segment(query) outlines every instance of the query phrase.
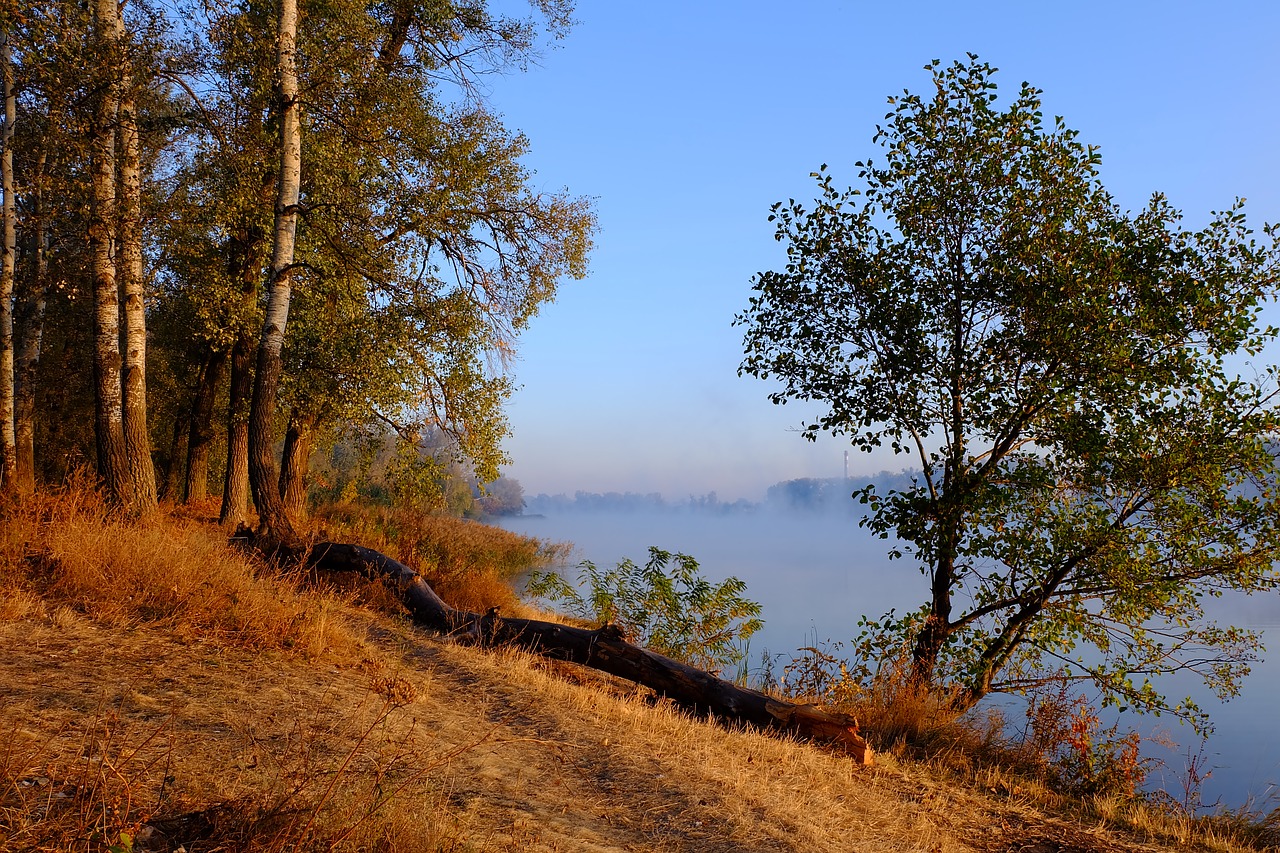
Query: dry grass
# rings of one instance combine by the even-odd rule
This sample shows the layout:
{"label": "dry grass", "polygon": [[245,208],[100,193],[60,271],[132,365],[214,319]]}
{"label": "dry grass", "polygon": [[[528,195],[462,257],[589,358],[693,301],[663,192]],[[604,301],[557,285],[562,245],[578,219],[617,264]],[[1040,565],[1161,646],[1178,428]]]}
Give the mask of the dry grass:
{"label": "dry grass", "polygon": [[319,509],[315,520],[325,528],[324,538],[369,546],[417,569],[442,597],[456,607],[482,613],[494,606],[506,612],[522,612],[523,607],[512,588],[510,581],[532,570],[548,566],[566,553],[570,546],[548,542],[468,520],[410,509],[369,506],[347,503]]}
{"label": "dry grass", "polygon": [[[419,634],[402,619],[353,605],[352,596],[325,594],[223,546],[216,528],[172,517],[137,526],[111,517],[91,494],[69,492],[8,510],[0,535],[0,850],[109,850],[282,851],[676,851],[723,853],[857,851],[999,852],[1014,850],[1167,850],[1103,828],[1045,814],[1040,793],[993,768],[945,769],[891,755],[870,769],[814,746],[692,719],[630,684],[518,652],[490,653]],[[884,701],[880,723],[913,719],[927,731],[930,707]],[[1202,833],[1177,846],[1234,851]],[[427,553],[404,529],[394,531],[411,554]],[[1155,825],[1141,828],[1146,837],[1176,838]],[[463,580],[467,570],[455,547],[454,572]],[[379,543],[374,525],[363,541]],[[413,522],[412,531],[441,530]]]}
{"label": "dry grass", "polygon": [[360,644],[339,619],[336,598],[300,589],[300,576],[278,574],[250,555],[230,550],[218,530],[159,517],[141,524],[110,514],[97,494],[80,488],[39,497],[6,512],[0,543],[0,593],[4,600],[0,617],[13,619],[66,607],[116,629],[148,624],[175,629],[179,634],[251,648],[284,648],[313,657],[328,653],[358,655]]}
{"label": "dry grass", "polygon": [[[1222,851],[1280,851],[1280,808],[1267,813],[1252,809],[1199,815],[1166,797],[1145,796],[1140,788],[1148,769],[1137,757],[1137,736],[1102,730],[1095,711],[1063,686],[1034,697],[1035,718],[1024,735],[1015,735],[998,708],[964,715],[953,711],[945,697],[919,690],[910,679],[907,659],[883,660],[868,684],[855,676],[829,645],[808,648],[784,669],[779,691],[788,699],[831,705],[856,716],[879,755],[891,755],[906,765],[922,766],[936,779],[1005,797],[1046,813],[1070,815],[1077,821],[1091,821],[1184,849]],[[1089,748],[1092,760],[1082,763],[1073,749]],[[1079,771],[1085,763],[1094,776],[1082,779]],[[1093,723],[1081,730],[1073,726],[1081,721]]]}
{"label": "dry grass", "polygon": [[457,843],[438,782],[437,772],[473,744],[440,744],[414,719],[431,681],[372,660],[354,666],[320,668],[301,657],[188,642],[149,626],[124,633],[68,618],[62,625],[19,623],[0,626],[0,647],[7,652],[0,672],[11,691],[0,714],[0,849],[56,851],[168,850],[180,845],[189,850],[432,850]]}

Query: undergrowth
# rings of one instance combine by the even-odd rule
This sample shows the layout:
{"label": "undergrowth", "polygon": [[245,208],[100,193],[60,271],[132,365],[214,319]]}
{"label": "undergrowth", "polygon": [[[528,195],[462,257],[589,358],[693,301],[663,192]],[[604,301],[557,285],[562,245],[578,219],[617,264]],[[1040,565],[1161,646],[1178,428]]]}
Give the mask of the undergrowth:
{"label": "undergrowth", "polygon": [[744,597],[746,583],[733,576],[714,584],[702,577],[696,559],[650,546],[649,558],[642,567],[626,558],[613,569],[601,571],[590,560],[579,564],[583,593],[555,572],[532,572],[526,591],[531,597],[561,604],[575,617],[600,625],[613,625],[621,629],[630,640],[656,652],[715,673],[737,667],[745,657],[748,639],[763,626],[760,604]]}
{"label": "undergrowth", "polygon": [[907,656],[890,656],[870,667],[840,657],[841,643],[814,643],[775,672],[775,662],[766,658],[761,685],[791,700],[818,702],[855,714],[865,734],[879,750],[927,765],[997,793],[1020,796],[1079,816],[1080,808],[1103,820],[1156,838],[1221,850],[1280,851],[1280,810],[1245,807],[1233,810],[1205,808],[1199,790],[1209,773],[1192,758],[1182,776],[1180,797],[1148,789],[1145,784],[1158,761],[1141,756],[1142,737],[1115,724],[1104,727],[1098,709],[1063,680],[1049,682],[1028,697],[1023,726],[1012,726],[998,707],[960,714],[951,707],[947,696],[921,689],[910,680]]}
{"label": "undergrowth", "polygon": [[511,581],[531,571],[559,562],[570,552],[572,545],[551,543],[473,521],[414,509],[346,503],[320,508],[314,517],[329,540],[356,543],[382,552],[416,569],[441,597],[455,607],[480,612],[495,608],[510,612],[522,609]]}

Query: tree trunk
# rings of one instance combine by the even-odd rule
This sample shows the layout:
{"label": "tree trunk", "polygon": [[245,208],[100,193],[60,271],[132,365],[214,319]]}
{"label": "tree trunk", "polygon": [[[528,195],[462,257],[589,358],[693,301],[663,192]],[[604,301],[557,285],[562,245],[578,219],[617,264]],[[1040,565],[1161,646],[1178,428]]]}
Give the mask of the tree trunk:
{"label": "tree trunk", "polygon": [[122,82],[119,118],[121,203],[120,208],[120,275],[122,288],[125,335],[123,390],[123,428],[129,475],[133,490],[133,510],[141,515],[153,512],[157,504],[156,478],[147,420],[146,379],[146,338],[141,220],[141,197],[142,179],[139,135],[131,74],[126,74]]}
{"label": "tree trunk", "polygon": [[278,77],[278,108],[281,139],[272,256],[268,281],[268,300],[259,344],[249,425],[249,472],[253,498],[259,514],[259,532],[266,538],[288,543],[297,540],[279,491],[272,449],[272,432],[279,381],[282,370],[281,354],[290,304],[301,171],[301,141],[296,60],[297,0],[280,0],[277,65]]}
{"label": "tree trunk", "polygon": [[172,501],[180,501],[186,480],[186,465],[188,458],[187,445],[190,433],[192,417],[189,407],[180,407],[175,416],[168,457],[168,462],[162,487],[160,489],[160,497]]}
{"label": "tree trunk", "polygon": [[[248,324],[257,307],[257,288],[261,273],[261,256],[265,233],[250,221],[229,244],[231,253],[230,272],[240,280],[242,317],[231,352],[231,372],[227,420],[227,457],[224,475],[220,524],[233,530],[246,521],[249,487],[248,464],[248,416],[253,386],[252,362],[254,343]],[[271,198],[271,181],[264,181],[262,189],[264,201]]]}
{"label": "tree trunk", "polygon": [[706,672],[623,641],[616,628],[587,629],[534,620],[500,617],[493,610],[483,616],[449,607],[414,570],[375,551],[358,546],[334,543],[318,543],[311,548],[306,559],[311,565],[325,570],[355,571],[392,585],[417,623],[436,631],[487,645],[514,645],[548,657],[588,666],[647,686],[695,714],[710,714],[727,721],[789,732],[809,739],[837,744],[847,750],[859,764],[871,764],[872,752],[852,716],[807,705],[787,702],[718,678]]}
{"label": "tree trunk", "polygon": [[314,419],[294,411],[291,415],[283,449],[279,488],[286,510],[292,519],[304,519],[306,514],[306,482],[313,445],[314,429]]}
{"label": "tree trunk", "polygon": [[17,454],[17,477],[19,494],[32,494],[35,489],[34,425],[35,421],[35,380],[42,352],[48,275],[48,224],[43,195],[44,175],[47,162],[46,153],[42,151],[38,157],[33,181],[32,228],[32,275],[18,314],[18,345],[15,372],[15,430]]}
{"label": "tree trunk", "polygon": [[92,176],[92,210],[88,226],[88,235],[92,259],[95,329],[94,362],[95,398],[95,428],[98,470],[113,501],[126,506],[133,504],[132,487],[124,438],[119,317],[119,296],[116,261],[115,228],[117,216],[115,137],[119,100],[118,62],[116,56],[120,47],[118,8],[115,0],[93,0],[93,43],[100,58],[99,91],[94,111],[91,144]]}
{"label": "tree trunk", "polygon": [[0,159],[0,191],[3,195],[0,236],[0,491],[16,495],[18,489],[15,393],[14,303],[16,260],[16,204],[14,194],[14,179],[13,140],[16,118],[16,96],[7,22],[0,34],[0,70],[3,80],[4,113],[0,144],[4,147]]}
{"label": "tree trunk", "polygon": [[208,464],[211,445],[216,436],[213,426],[213,415],[217,392],[227,357],[226,351],[211,350],[206,353],[201,366],[191,407],[190,429],[187,445],[187,461],[184,493],[184,502],[198,502],[207,499]]}
{"label": "tree trunk", "polygon": [[231,353],[231,372],[227,426],[227,456],[219,521],[221,525],[235,528],[247,520],[247,506],[249,490],[248,463],[248,412],[253,383],[251,366],[253,350],[252,337],[243,330],[237,337]]}

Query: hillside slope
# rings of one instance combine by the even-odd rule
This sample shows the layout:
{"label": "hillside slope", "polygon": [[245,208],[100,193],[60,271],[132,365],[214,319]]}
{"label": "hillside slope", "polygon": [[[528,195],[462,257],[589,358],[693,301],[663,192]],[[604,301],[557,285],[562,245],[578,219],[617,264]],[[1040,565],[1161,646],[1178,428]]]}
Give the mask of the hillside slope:
{"label": "hillside slope", "polygon": [[[692,719],[635,684],[510,650],[484,650],[414,629],[382,584],[333,585],[228,546],[224,532],[208,520],[174,512],[141,523],[113,515],[91,491],[71,489],[0,509],[0,851],[69,851],[95,853],[277,851],[468,851],[699,851],[755,853],[890,851],[1010,853],[1171,849],[1121,836],[1094,817],[1073,820],[1044,813],[1045,802],[1077,815],[1101,813],[969,762],[914,763],[882,754],[871,768],[817,746]],[[361,514],[328,514],[349,535],[413,561],[455,600],[472,608],[522,607],[502,580],[545,553],[544,544],[456,520]]]}
{"label": "hillside slope", "polygon": [[[1157,849],[1048,818],[1010,797],[950,788],[918,768],[887,763],[865,770],[820,749],[689,719],[611,680],[576,673],[521,655],[487,653],[418,634],[399,620],[349,608],[339,615],[367,637],[367,654],[358,660],[233,649],[154,627],[105,628],[62,608],[48,618],[25,618],[0,624],[0,726],[5,731],[3,849],[45,849],[67,822],[40,819],[66,802],[85,833],[100,832],[102,850],[129,830],[138,849],[294,849],[293,844],[323,849],[491,851],[993,851]],[[171,834],[146,829],[148,819]]]}

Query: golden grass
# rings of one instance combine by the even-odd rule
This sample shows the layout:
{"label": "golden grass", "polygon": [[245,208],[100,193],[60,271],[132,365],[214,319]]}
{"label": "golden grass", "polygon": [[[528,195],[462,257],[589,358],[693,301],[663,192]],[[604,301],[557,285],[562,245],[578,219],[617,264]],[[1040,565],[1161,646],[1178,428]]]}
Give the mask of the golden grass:
{"label": "golden grass", "polygon": [[300,589],[300,577],[275,573],[251,555],[229,550],[219,529],[173,522],[163,515],[139,524],[108,512],[97,494],[77,489],[34,498],[5,512],[0,540],[0,619],[16,619],[65,606],[113,628],[126,628],[146,623],[172,628],[182,634],[250,648],[284,648],[313,657],[330,651],[355,655],[360,644],[336,616],[335,598]]}
{"label": "golden grass", "polygon": [[512,580],[534,569],[546,567],[568,552],[570,546],[551,543],[469,520],[410,509],[369,506],[347,503],[320,509],[314,518],[325,529],[324,538],[364,545],[380,551],[416,569],[446,601],[456,607],[482,613],[493,606],[507,612],[521,612],[523,608],[511,586]]}
{"label": "golden grass", "polygon": [[[1209,828],[1112,801],[1072,803],[999,765],[971,760],[990,731],[940,713],[936,704],[900,689],[856,698],[865,724],[895,743],[933,743],[933,759],[918,762],[906,748],[868,769],[818,747],[691,718],[646,691],[597,673],[513,651],[488,652],[421,635],[400,618],[354,606],[352,595],[333,595],[226,547],[217,528],[190,518],[161,517],[141,525],[111,516],[94,496],[78,489],[6,509],[0,535],[0,850],[162,849],[160,830],[193,840],[187,850],[500,851],[780,851],[927,851],[931,853],[1025,849],[1115,850],[1268,849],[1220,821]],[[426,517],[353,514],[324,514],[334,539],[359,529],[361,541],[466,584],[481,576],[497,583],[546,554],[545,545]],[[1152,842],[1114,833],[1125,825]]]}
{"label": "golden grass", "polygon": [[[321,669],[302,658],[267,652],[193,644],[149,626],[128,632],[106,631],[81,618],[61,625],[0,626],[0,646],[7,651],[0,673],[12,690],[0,712],[0,849],[65,851],[156,850],[183,844],[190,850],[437,850],[458,842],[438,782],[439,770],[472,744],[440,745],[415,719],[423,697],[431,692],[430,680],[368,661],[359,666]],[[31,661],[52,660],[58,684],[46,683]]]}

